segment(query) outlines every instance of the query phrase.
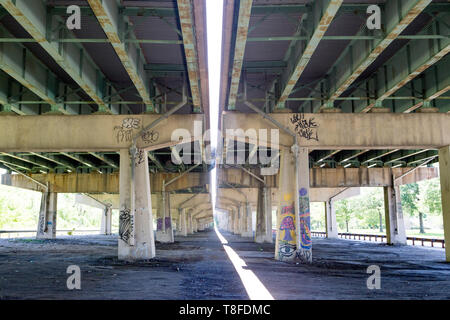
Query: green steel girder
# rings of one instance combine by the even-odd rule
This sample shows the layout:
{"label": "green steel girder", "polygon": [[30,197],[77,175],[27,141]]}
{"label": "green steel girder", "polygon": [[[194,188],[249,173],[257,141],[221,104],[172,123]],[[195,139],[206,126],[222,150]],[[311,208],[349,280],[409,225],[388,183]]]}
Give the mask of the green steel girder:
{"label": "green steel girder", "polygon": [[49,162],[41,159],[35,156],[24,155],[15,153],[0,153],[2,154],[18,160],[32,164],[37,167],[42,168],[49,169],[47,170],[52,170],[55,168]]}
{"label": "green steel girder", "polygon": [[319,150],[316,157],[317,158],[316,162],[319,163],[325,162],[325,160],[330,159],[328,158],[335,156],[338,152],[339,154],[340,150],[326,151],[321,151]]}
{"label": "green steel girder", "polygon": [[[55,31],[52,25],[54,21],[53,16],[47,14],[47,8],[44,2],[38,1],[16,0],[0,0],[0,3],[8,12],[42,47],[59,65],[84,91],[98,105],[99,111],[111,113],[111,111],[102,99],[104,94],[105,84],[105,80],[102,74],[92,61],[82,46],[76,43],[67,43],[63,44],[52,41],[58,39],[63,32]],[[65,24],[61,21],[57,21],[61,25]]]}
{"label": "green steel girder", "polygon": [[426,161],[431,160],[435,160],[431,162],[435,162],[438,161],[438,151],[436,150],[429,150],[427,151],[422,153],[411,157],[407,159],[407,166],[415,166],[420,165]]}
{"label": "green steel girder", "polygon": [[115,169],[118,169],[119,167],[119,165],[117,164],[112,160],[106,157],[106,154],[102,153],[90,152],[88,154],[104,162],[109,166]]}
{"label": "green steel girder", "polygon": [[426,152],[430,150],[400,150],[396,152],[388,155],[382,159],[385,164],[390,164],[401,160],[408,159],[412,157]]}
{"label": "green steel girder", "polygon": [[238,94],[240,80],[241,76],[245,50],[249,24],[250,19],[253,0],[240,0],[239,3],[239,11],[237,19],[236,33],[236,37],[234,43],[234,52],[232,56],[232,60],[231,64],[232,68],[228,96],[228,110],[235,110],[236,102]]}
{"label": "green steel girder", "polygon": [[[365,43],[356,43],[350,51],[343,63],[337,65],[330,79],[331,91],[329,98],[331,102],[342,95],[354,83],[392,42],[396,40],[409,25],[431,2],[431,0],[392,0],[386,3],[383,18],[384,16],[385,28],[388,30],[385,38],[380,40],[374,40],[371,47],[368,51]],[[321,107],[328,107],[327,104]],[[357,66],[355,68],[348,66]]]}
{"label": "green steel girder", "polygon": [[70,153],[65,152],[61,152],[60,154],[78,162],[89,168],[99,170],[99,166],[98,166],[94,163],[86,158],[82,156]]}
{"label": "green steel girder", "polygon": [[[288,98],[304,71],[322,39],[341,6],[343,1],[320,0],[314,2],[310,14],[316,19],[306,19],[306,29],[311,37],[307,44],[304,46],[299,42],[296,46],[296,48],[291,51],[291,55],[288,61],[288,66],[285,71],[281,76],[281,93],[276,104],[276,109],[283,109]],[[326,10],[322,11],[323,7]]]}
{"label": "green steel girder", "polygon": [[[119,14],[126,17],[133,16],[144,17],[148,17],[152,16],[157,17],[176,17],[177,13],[176,8],[152,7],[127,7],[119,6]],[[55,6],[49,8],[49,14],[56,16],[67,16],[67,6]],[[79,6],[81,11],[81,15],[91,16],[95,16],[94,12],[92,11],[91,7],[87,6]]]}
{"label": "green steel girder", "polygon": [[363,154],[364,154],[370,151],[368,150],[341,150],[341,152],[339,154],[335,155],[335,160],[340,163],[345,162],[353,161],[353,159],[357,158]]}
{"label": "green steel girder", "polygon": [[163,166],[159,160],[157,158],[152,152],[148,152],[148,157],[156,166],[160,171],[164,171],[164,167]]}
{"label": "green steel girder", "polygon": [[[168,44],[179,45],[184,43],[180,40],[168,40],[146,39],[126,39],[123,41],[126,45],[127,43],[140,44]],[[111,43],[110,39],[96,38],[61,38],[56,40],[53,42],[64,43]],[[0,39],[0,43],[37,43],[36,39],[30,38],[20,38],[2,37]]]}
{"label": "green steel girder", "polygon": [[[149,81],[144,70],[145,61],[142,60],[144,56],[140,47],[130,43],[126,44],[123,42],[124,36],[123,32],[128,24],[124,16],[120,15],[117,1],[113,0],[87,0],[92,9],[100,25],[107,36],[118,57],[140,95],[149,112],[154,112],[154,105],[150,98],[148,85]],[[131,31],[132,38],[134,36]]]}
{"label": "green steel girder", "polygon": [[73,171],[76,171],[76,167],[72,165],[72,164],[65,160],[61,159],[56,156],[46,153],[38,153],[33,152],[29,153],[31,154],[46,160],[55,163],[63,168],[69,169]]}
{"label": "green steel girder", "polygon": [[[277,37],[248,37],[246,42],[259,42],[282,41],[304,41],[309,40],[309,36],[281,36]],[[340,41],[359,40],[364,40],[362,41],[382,39],[382,38],[375,36],[360,36],[356,35],[354,36],[326,36],[322,37],[322,41],[335,41],[342,40]],[[428,40],[432,39],[441,40],[449,39],[450,37],[448,34],[441,34],[439,35],[406,35],[398,36],[397,39],[402,40]]]}
{"label": "green steel girder", "polygon": [[0,162],[4,164],[13,166],[22,170],[29,171],[31,171],[33,167],[28,164],[27,162],[23,161],[7,156],[0,156]]}
{"label": "green steel girder", "polygon": [[[25,47],[19,43],[0,43],[0,69],[13,78],[23,86],[32,92],[46,103],[51,105],[51,111],[58,111],[68,115],[75,112],[69,112],[65,110],[62,104],[57,101],[57,97],[59,93],[59,80],[56,75],[51,72],[46,66]],[[10,38],[10,34],[4,28],[0,28],[0,36],[6,35]]]}
{"label": "green steel girder", "polygon": [[398,149],[393,149],[395,150],[373,150],[363,154],[362,155],[358,157],[358,159],[361,163],[363,165],[368,164],[366,163],[372,162],[376,160],[381,161],[378,159],[380,159],[390,154],[398,151]]}
{"label": "green steel girder", "polygon": [[[196,113],[204,111],[202,105],[208,103],[202,100],[200,73],[199,63],[198,59],[199,55],[197,44],[195,25],[193,2],[189,0],[177,0],[177,5],[182,33],[184,53],[187,66],[189,82],[194,112]],[[248,0],[241,0],[244,1]]]}
{"label": "green steel girder", "polygon": [[[450,38],[439,40],[432,40],[428,41],[428,45],[425,47],[421,41],[411,41],[404,47],[382,67],[385,71],[378,74],[375,78],[375,95],[379,98],[371,103],[363,109],[363,112],[367,112],[377,104],[381,103],[386,99],[392,96],[396,93],[400,93],[405,92],[414,95],[414,89],[418,89],[423,86],[421,80],[412,83],[413,92],[405,87],[418,76],[445,57],[450,51]],[[447,28],[436,20],[431,27],[442,29]],[[444,31],[450,33],[450,28]],[[421,98],[426,99],[431,96]],[[447,68],[449,65],[447,60]],[[444,73],[448,76],[448,72]],[[426,90],[426,87],[421,90]],[[448,81],[446,86],[448,88]],[[432,94],[436,97],[435,93]]]}

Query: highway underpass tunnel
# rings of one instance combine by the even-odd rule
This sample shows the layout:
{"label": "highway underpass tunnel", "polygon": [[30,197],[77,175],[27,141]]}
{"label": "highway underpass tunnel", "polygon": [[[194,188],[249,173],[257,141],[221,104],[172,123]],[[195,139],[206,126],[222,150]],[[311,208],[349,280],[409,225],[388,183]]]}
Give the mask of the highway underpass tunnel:
{"label": "highway underpass tunnel", "polygon": [[[59,275],[67,262],[86,270],[86,288],[94,288],[95,279],[105,279],[97,293],[80,293],[81,297],[96,298],[117,286],[110,298],[127,297],[127,283],[137,283],[146,297],[255,298],[276,298],[316,296],[367,297],[365,277],[368,266],[379,265],[387,272],[386,283],[393,285],[397,279],[405,279],[398,291],[406,297],[416,297],[422,291],[441,298],[448,282],[436,269],[423,271],[442,286],[421,282],[413,294],[407,283],[415,283],[424,267],[437,268],[448,278],[449,246],[444,243],[450,239],[450,54],[450,3],[439,0],[375,0],[371,1],[323,0],[314,1],[208,0],[130,1],[87,0],[68,6],[68,1],[0,0],[0,185],[38,192],[29,198],[0,192],[0,235],[12,235],[12,239],[0,239],[1,267],[0,296],[25,297],[29,295],[7,273],[18,274],[34,283],[31,264],[36,262],[40,281],[48,276],[52,283],[66,283]],[[54,290],[39,281],[28,297],[54,296]],[[74,206],[87,205],[98,210],[92,214],[70,209],[61,198],[72,197]],[[84,226],[92,227],[91,236],[77,233]],[[395,293],[384,291],[380,297],[394,297]],[[153,292],[144,285],[154,280]],[[351,285],[339,295],[346,281]],[[393,263],[401,275],[396,278]]]}

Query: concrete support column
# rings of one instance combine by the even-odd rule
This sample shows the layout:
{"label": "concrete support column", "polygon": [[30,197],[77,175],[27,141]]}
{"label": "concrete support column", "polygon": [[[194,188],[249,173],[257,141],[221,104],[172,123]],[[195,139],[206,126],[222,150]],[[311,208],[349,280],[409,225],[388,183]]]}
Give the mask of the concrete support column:
{"label": "concrete support column", "polygon": [[235,207],[237,208],[233,208],[233,234],[238,235],[239,233],[239,207]]}
{"label": "concrete support column", "polygon": [[272,221],[272,204],[271,189],[267,187],[263,188],[263,200],[264,208],[265,236],[265,242],[269,243],[273,243]]}
{"label": "concrete support column", "polygon": [[198,231],[198,223],[197,219],[193,218],[192,220],[193,226],[193,233],[197,233]]}
{"label": "concrete support column", "polygon": [[325,218],[326,232],[326,237],[331,239],[336,238],[338,238],[338,230],[337,225],[336,214],[334,206],[334,201],[330,200],[326,202],[325,203],[325,214],[326,220]]}
{"label": "concrete support column", "polygon": [[309,159],[309,152],[307,148],[300,148],[293,145],[292,150],[296,156],[296,170],[297,184],[296,188],[298,191],[296,198],[296,207],[298,214],[296,214],[297,242],[297,255],[301,262],[312,263],[312,242],[311,235],[310,212],[310,200],[309,196],[310,194]]}
{"label": "concrete support column", "polygon": [[440,149],[439,152],[440,179],[441,184],[442,206],[443,220],[445,245],[446,257],[446,261],[450,263],[450,145]]}
{"label": "concrete support column", "polygon": [[106,206],[103,213],[101,223],[101,234],[107,235],[111,235],[112,211],[112,210],[111,206]]}
{"label": "concrete support column", "polygon": [[187,236],[187,216],[186,209],[179,209],[179,213],[180,219],[179,218],[180,230],[180,235],[183,236]]}
{"label": "concrete support column", "polygon": [[189,235],[193,234],[193,230],[192,217],[192,209],[189,209],[186,216],[187,220],[187,234]]}
{"label": "concrete support column", "polygon": [[277,229],[275,253],[275,259],[282,261],[294,261],[296,257],[297,246],[296,241],[296,225],[295,221],[296,217],[295,212],[295,198],[296,196],[295,179],[292,178],[295,172],[295,160],[291,151],[287,148],[281,148],[280,153],[280,180],[279,189],[279,207],[277,211]]}
{"label": "concrete support column", "polygon": [[252,216],[251,205],[248,203],[242,207],[243,213],[243,222],[242,220],[243,225],[242,236],[245,237],[251,237],[253,236],[252,227]]}
{"label": "concrete support column", "polygon": [[271,201],[270,188],[260,187],[258,190],[257,209],[256,220],[255,243],[273,243],[272,230],[272,206]]}
{"label": "concrete support column", "polygon": [[42,193],[40,210],[39,215],[39,221],[37,233],[37,239],[54,239],[56,236],[57,207],[57,193],[51,192]]}
{"label": "concrete support column", "polygon": [[[138,155],[133,164],[128,150],[120,150],[120,204],[119,227],[118,254],[119,260],[137,260],[150,259],[155,257],[155,249],[153,227],[153,222],[150,185],[148,162],[147,156],[140,156],[143,151],[138,150]],[[132,166],[134,166],[134,180],[132,176]]]}
{"label": "concrete support column", "polygon": [[230,209],[227,214],[227,231],[231,233],[233,232],[233,213],[232,209]]}
{"label": "concrete support column", "polygon": [[406,235],[402,211],[400,190],[399,186],[388,186],[384,187],[385,219],[386,226],[387,244],[401,244],[403,245],[407,243],[406,239]]}
{"label": "concrete support column", "polygon": [[158,209],[157,233],[156,240],[163,243],[174,243],[174,238],[173,227],[172,223],[170,207],[170,194],[167,192],[162,192],[159,200]]}

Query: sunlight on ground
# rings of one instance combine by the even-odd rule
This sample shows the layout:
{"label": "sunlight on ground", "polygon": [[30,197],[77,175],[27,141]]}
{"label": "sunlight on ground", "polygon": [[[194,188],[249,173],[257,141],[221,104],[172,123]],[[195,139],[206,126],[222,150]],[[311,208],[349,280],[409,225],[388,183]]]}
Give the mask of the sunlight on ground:
{"label": "sunlight on ground", "polygon": [[275,300],[270,293],[258,278],[251,270],[247,269],[247,266],[244,260],[242,260],[239,256],[228,244],[228,242],[223,236],[215,225],[215,231],[219,239],[223,245],[224,249],[237,272],[246,290],[248,295],[251,300]]}

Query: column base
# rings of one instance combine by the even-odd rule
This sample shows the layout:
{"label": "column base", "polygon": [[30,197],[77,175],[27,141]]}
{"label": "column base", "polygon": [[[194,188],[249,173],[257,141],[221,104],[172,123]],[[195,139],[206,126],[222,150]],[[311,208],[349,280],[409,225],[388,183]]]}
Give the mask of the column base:
{"label": "column base", "polygon": [[173,243],[174,241],[173,235],[172,235],[168,232],[157,231],[156,234],[156,241],[160,242],[161,243]]}
{"label": "column base", "polygon": [[261,236],[263,235],[259,235],[255,236],[255,243],[273,243],[273,238],[271,237],[265,236],[267,235]]}
{"label": "column base", "polygon": [[126,243],[119,239],[118,254],[118,259],[128,261],[147,260],[151,259],[155,257],[155,250],[150,243],[138,243],[134,246],[130,246]]}

